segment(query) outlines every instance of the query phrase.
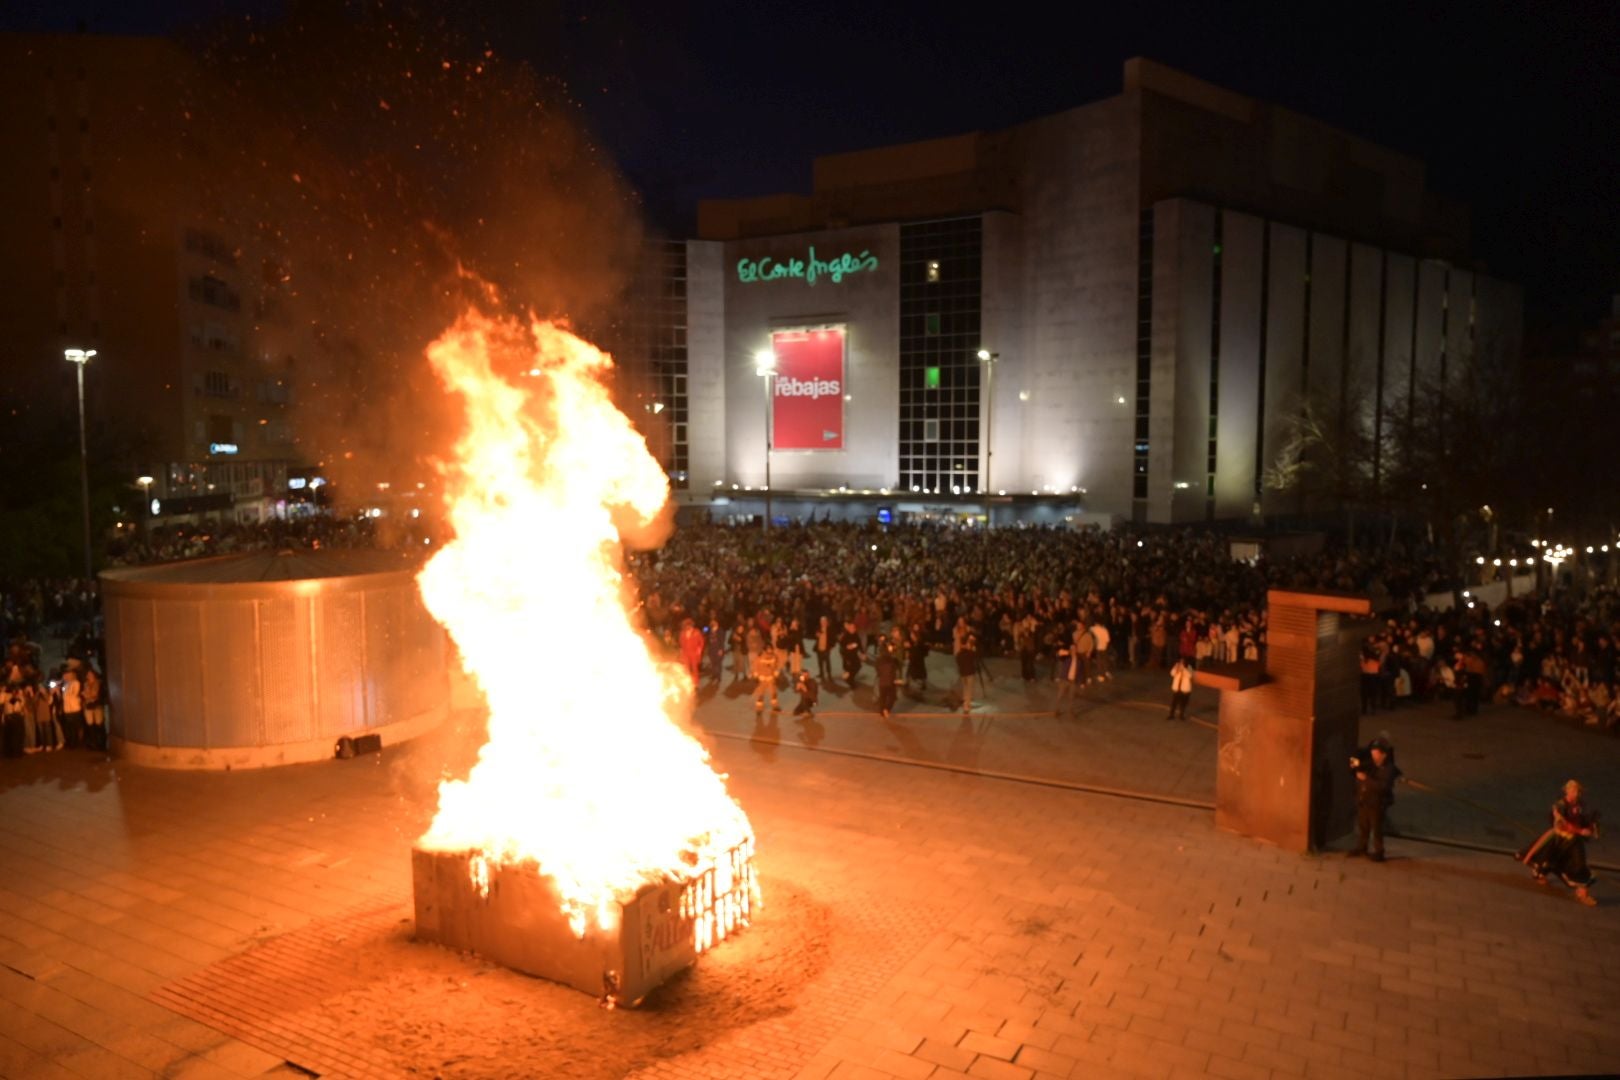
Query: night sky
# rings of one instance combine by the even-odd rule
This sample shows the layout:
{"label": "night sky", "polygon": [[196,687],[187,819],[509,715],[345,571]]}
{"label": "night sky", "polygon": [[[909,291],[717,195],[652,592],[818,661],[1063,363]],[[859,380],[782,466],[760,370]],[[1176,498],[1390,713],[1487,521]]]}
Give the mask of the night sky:
{"label": "night sky", "polygon": [[[470,5],[477,13],[458,17],[469,35],[564,81],[590,129],[643,194],[652,223],[675,234],[690,230],[698,198],[808,190],[813,155],[1008,125],[1118,93],[1123,59],[1141,54],[1240,92],[1296,109],[1428,162],[1430,187],[1473,210],[1475,252],[1493,271],[1524,284],[1530,328],[1591,321],[1608,312],[1610,294],[1620,291],[1620,143],[1611,129],[1620,101],[1620,4],[1368,4],[1287,12],[1273,4],[1132,5],[1131,11],[1087,7],[1061,24],[1035,13],[1049,5],[646,3],[538,2]],[[225,16],[277,17],[285,3],[134,0],[82,3],[21,0],[0,16],[0,29],[170,34]]]}

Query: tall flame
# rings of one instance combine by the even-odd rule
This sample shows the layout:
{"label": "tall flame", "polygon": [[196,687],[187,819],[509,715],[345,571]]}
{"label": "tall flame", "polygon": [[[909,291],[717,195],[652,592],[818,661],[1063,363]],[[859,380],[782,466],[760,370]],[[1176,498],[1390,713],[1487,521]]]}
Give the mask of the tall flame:
{"label": "tall flame", "polygon": [[[555,323],[496,321],[469,311],[426,351],[441,382],[464,402],[468,423],[443,474],[453,539],[423,568],[418,580],[427,608],[447,628],[489,706],[489,737],[467,779],[442,783],[438,813],[421,843],[430,850],[475,851],[498,862],[534,861],[555,886],[563,909],[579,934],[592,922],[611,929],[618,906],[645,883],[692,876],[753,836],[749,821],[709,764],[705,749],[675,722],[690,713],[692,685],[681,666],[656,658],[625,604],[617,514],[647,527],[668,498],[667,480],[629,420],[612,405],[602,380],[611,358]],[[496,364],[523,372],[509,382]]]}

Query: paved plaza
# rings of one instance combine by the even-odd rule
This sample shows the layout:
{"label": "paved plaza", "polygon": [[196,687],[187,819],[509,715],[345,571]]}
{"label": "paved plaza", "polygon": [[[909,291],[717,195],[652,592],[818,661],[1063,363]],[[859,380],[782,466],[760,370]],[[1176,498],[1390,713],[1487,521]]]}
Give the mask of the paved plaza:
{"label": "paved plaza", "polygon": [[[1388,863],[1290,854],[1214,830],[1214,694],[1195,691],[1191,724],[1165,721],[1166,679],[1131,673],[1087,692],[1074,718],[1050,716],[1051,686],[1026,686],[998,661],[987,701],[968,718],[944,708],[942,662],[932,691],[880,721],[867,687],[825,696],[814,722],[795,720],[789,692],[776,722],[757,722],[743,687],[708,696],[696,720],[756,828],[765,905],[755,925],[634,1010],[603,1011],[590,997],[411,940],[409,847],[431,816],[434,783],[462,754],[453,731],[357,760],[230,774],[164,773],[65,752],[0,762],[0,1077],[706,1077],[905,1078],[1479,1076],[1620,1071],[1620,886],[1600,880],[1597,909],[1581,908],[1562,887],[1537,886],[1504,852],[1526,841],[1568,775],[1588,781],[1596,806],[1620,805],[1620,741],[1510,708],[1455,722],[1441,705],[1367,718],[1363,736],[1389,731],[1412,785],[1400,789]],[[1620,861],[1602,840],[1591,849],[1598,864]]]}

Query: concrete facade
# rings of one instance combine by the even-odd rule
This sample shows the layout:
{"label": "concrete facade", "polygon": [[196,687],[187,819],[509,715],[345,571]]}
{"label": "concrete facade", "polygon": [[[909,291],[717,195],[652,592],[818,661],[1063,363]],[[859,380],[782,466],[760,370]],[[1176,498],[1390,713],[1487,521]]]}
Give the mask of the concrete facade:
{"label": "concrete facade", "polygon": [[[689,296],[694,394],[713,393],[712,371],[723,370],[723,405],[694,401],[693,463],[688,499],[699,506],[723,493],[736,512],[748,512],[764,481],[764,406],[752,360],[773,329],[841,324],[848,329],[846,450],[773,456],[773,493],[815,499],[851,492],[954,497],[959,514],[1011,519],[1198,521],[1312,509],[1297,492],[1268,490],[1266,476],[1304,406],[1376,443],[1411,420],[1414,396],[1482,361],[1500,365],[1518,353],[1521,317],[1519,290],[1467,265],[1467,218],[1424,190],[1422,164],[1302,117],[1143,61],[1131,61],[1121,95],[1008,129],[818,159],[814,193],[701,204],[699,245],[719,247],[719,273],[694,271]],[[899,266],[904,238],[921,227],[975,220],[978,226],[978,342],[945,346],[959,362],[981,348],[994,355],[994,372],[980,369],[966,428],[980,483],[931,488],[908,478],[907,417],[937,415],[931,398],[908,406],[910,320],[934,309],[917,267]],[[839,282],[739,281],[738,261],[805,251],[871,250],[880,266]],[[963,415],[943,403],[937,412],[942,431]],[[724,432],[704,430],[718,416]]]}

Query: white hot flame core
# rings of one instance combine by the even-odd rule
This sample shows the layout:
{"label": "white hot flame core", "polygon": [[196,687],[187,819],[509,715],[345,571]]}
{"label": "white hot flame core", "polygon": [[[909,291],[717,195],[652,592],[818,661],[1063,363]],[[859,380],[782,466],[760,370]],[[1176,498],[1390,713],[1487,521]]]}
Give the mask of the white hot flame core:
{"label": "white hot flame core", "polygon": [[[418,575],[425,606],[448,629],[489,707],[489,738],[467,780],[442,783],[438,813],[421,843],[431,850],[474,851],[499,862],[533,861],[552,882],[575,932],[616,926],[619,907],[646,883],[704,875],[740,844],[752,848],[752,828],[699,744],[675,722],[689,715],[692,687],[681,666],[656,657],[625,606],[616,512],[650,524],[668,499],[667,479],[628,419],[614,407],[601,381],[611,359],[558,325],[541,322],[526,328],[468,313],[427,350],[440,381],[464,403],[468,425],[443,473],[453,537]],[[504,379],[496,367],[528,374]]]}

